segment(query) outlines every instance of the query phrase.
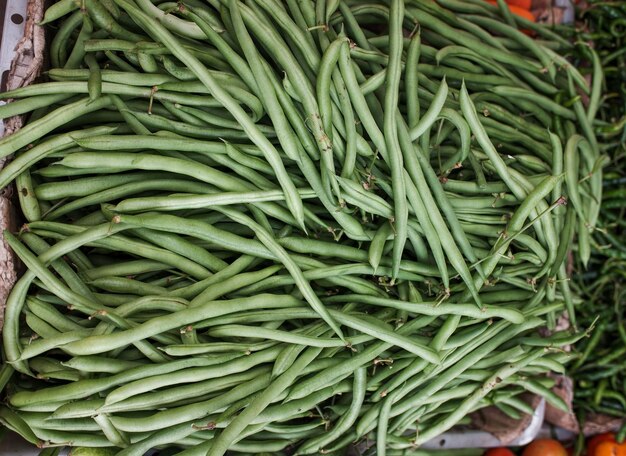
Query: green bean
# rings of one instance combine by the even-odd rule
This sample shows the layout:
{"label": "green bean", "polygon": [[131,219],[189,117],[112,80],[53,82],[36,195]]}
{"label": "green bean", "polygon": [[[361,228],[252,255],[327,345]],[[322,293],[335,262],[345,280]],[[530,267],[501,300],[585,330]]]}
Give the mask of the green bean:
{"label": "green bean", "polygon": [[387,69],[385,98],[384,103],[385,111],[384,126],[385,143],[391,170],[392,184],[392,189],[394,196],[394,223],[395,235],[393,243],[392,264],[392,283],[396,278],[399,271],[402,256],[408,233],[408,208],[406,200],[406,193],[404,179],[404,168],[396,124],[396,107],[398,103],[398,95],[401,76],[401,59],[403,43],[402,38],[402,23],[404,15],[404,4],[400,1],[393,1],[390,8],[390,40],[389,61]]}
{"label": "green bean", "polygon": [[64,16],[74,11],[80,7],[80,4],[75,0],[64,0],[56,3],[47,8],[44,14],[43,20],[37,24],[40,25],[44,25],[59,19]]}
{"label": "green bean", "polygon": [[60,161],[59,165],[80,168],[106,167],[110,166],[119,169],[139,169],[168,171],[193,177],[201,181],[212,184],[219,182],[224,190],[237,190],[241,188],[241,184],[239,180],[222,172],[205,165],[197,164],[192,165],[185,160],[149,154],[105,152],[96,155],[88,153],[77,153],[67,156]]}
{"label": "green bean", "polygon": [[207,394],[214,394],[215,392],[234,387],[242,383],[267,373],[268,367],[259,367],[249,369],[248,371],[228,374],[224,372],[223,376],[168,389],[166,394],[164,391],[143,393],[129,398],[112,403],[105,404],[98,409],[99,412],[108,413],[115,413],[120,411],[139,410],[153,410],[154,407],[164,404],[173,404],[181,400],[193,397],[201,397]]}
{"label": "green bean", "polygon": [[[208,335],[216,338],[225,337],[231,337],[235,335],[245,334],[244,337],[259,338],[282,341],[288,343],[304,345],[314,347],[328,348],[335,347],[341,347],[346,346],[344,342],[338,339],[316,337],[312,337],[291,333],[258,327],[253,327],[242,325],[225,325],[219,327],[213,328],[208,331]],[[350,339],[346,339],[347,343],[351,345],[352,343]]]}
{"label": "green bean", "polygon": [[[467,33],[456,30],[445,25],[442,21],[428,13],[417,9],[412,9],[411,14],[419,23],[428,23],[430,28],[436,31],[446,38],[461,45],[470,47],[480,54],[488,58],[491,58],[499,62],[523,69],[530,67],[538,70],[540,69],[538,64],[528,62],[522,59],[518,59],[504,50],[498,49],[491,46],[479,45],[481,41]],[[422,6],[417,4],[414,6]]]}
{"label": "green bean", "polygon": [[[28,271],[15,285],[13,291],[7,300],[3,336],[5,352],[9,361],[13,362],[16,369],[24,373],[29,373],[28,368],[21,363],[17,361],[20,356],[21,348],[19,345],[17,333],[17,319],[24,303],[26,292],[30,284],[36,275]],[[104,225],[90,230],[86,230],[82,235],[75,238],[70,238],[65,242],[60,242],[42,254],[41,261],[51,261],[74,249],[76,245],[82,245],[83,238],[99,238],[106,236],[110,233],[110,227],[108,223]]]}
{"label": "green bean", "polygon": [[145,135],[124,135],[100,136],[94,135],[93,137],[81,138],[76,138],[81,147],[88,149],[92,149],[106,151],[131,150],[140,147],[144,149],[161,150],[174,150],[182,152],[197,152],[205,154],[226,154],[226,147],[223,142],[204,141],[191,138]]}
{"label": "green bean", "polygon": [[[193,106],[206,107],[220,107],[219,102],[212,97],[161,90],[155,90],[152,88],[130,85],[120,83],[102,82],[102,93],[138,97],[147,99],[164,100]],[[17,97],[26,97],[34,95],[66,93],[83,94],[89,93],[88,82],[78,81],[64,81],[60,82],[52,82],[39,84],[34,90],[33,86],[28,86],[0,94],[0,98]]]}
{"label": "green bean", "polygon": [[420,57],[422,44],[420,30],[413,32],[410,38],[410,43],[407,52],[405,71],[405,80],[407,104],[407,119],[409,128],[412,129],[418,124],[420,116],[420,104],[418,92],[419,80],[417,67]]}
{"label": "green bean", "polygon": [[[204,193],[214,189],[206,184],[180,179],[135,179],[139,182],[133,182],[135,176],[129,176],[125,179],[126,176],[112,176],[111,181],[114,181],[114,177],[120,177],[120,182],[131,181],[126,184],[96,192],[62,205],[46,213],[44,218],[47,220],[54,220],[59,218],[64,215],[85,207],[98,204],[129,195],[135,195],[139,192],[152,190],[173,191],[198,191]],[[53,184],[44,188],[48,191],[59,188]],[[138,178],[142,177],[146,178],[150,177],[149,172],[141,176],[141,173],[136,176]],[[72,185],[80,186],[81,183],[76,180]],[[41,191],[42,186],[38,186],[36,192]],[[91,181],[95,184],[98,181]]]}
{"label": "green bean", "polygon": [[[114,228],[115,224],[107,223],[103,225],[107,231],[105,239],[93,241],[94,245],[121,251],[125,251],[149,259],[165,262],[178,268],[196,278],[201,279],[205,278],[210,275],[209,271],[195,262],[175,253],[162,248],[124,236],[118,235],[112,235],[121,228]],[[55,222],[35,222],[29,226],[35,233],[39,230],[44,230],[48,228],[52,230],[50,234],[54,237],[63,239],[67,236],[76,235],[90,232],[87,228],[74,225],[68,225]]]}
{"label": "green bean", "polygon": [[545,48],[539,45],[532,39],[523,33],[516,29],[515,25],[510,24],[508,25],[494,19],[482,16],[471,15],[464,17],[479,25],[482,25],[514,40],[533,54],[541,62],[544,67],[542,70],[547,71],[553,81],[556,75],[556,69],[549,54],[545,50]]}
{"label": "green bean", "polygon": [[162,351],[171,356],[185,356],[201,354],[226,352],[248,354],[268,348],[276,344],[276,342],[271,341],[254,344],[236,343],[201,343],[194,341],[195,343],[191,344],[181,345],[172,344],[165,347],[161,347]]}
{"label": "green bean", "polygon": [[98,0],[85,0],[85,6],[90,16],[96,25],[110,32],[112,36],[122,39],[127,39],[131,41],[136,42],[144,40],[143,36],[134,33],[123,28],[103,5],[102,6]]}
{"label": "green bean", "polygon": [[[483,336],[476,339],[470,344],[464,347],[445,359],[442,368],[452,365],[449,370],[439,375],[441,379],[449,380],[467,369],[469,365],[465,364],[470,358],[474,360],[479,359],[484,355],[477,347],[486,340],[493,344],[498,339],[502,340],[502,336],[498,337],[497,334],[502,331],[507,324],[503,322],[499,322],[491,327]],[[430,368],[423,372],[426,367],[425,363],[414,363],[412,369],[408,369],[400,375],[396,376],[391,383],[380,389],[376,397],[384,397],[386,402],[397,402],[412,390],[426,381],[437,369]],[[357,433],[366,432],[378,415],[380,408],[380,403],[366,412],[357,426]],[[389,413],[396,416],[423,403],[425,398],[419,393],[416,397],[422,398],[417,401],[411,398],[401,405],[399,409]],[[426,388],[428,395],[440,390],[444,385],[437,382],[431,382]],[[404,384],[402,389],[392,392],[392,396],[387,396],[388,392]],[[538,324],[528,322],[530,326]]]}
{"label": "green bean", "polygon": [[575,114],[571,111],[545,97],[536,95],[537,94],[525,89],[520,88],[499,86],[491,89],[494,93],[505,96],[519,97],[523,100],[531,100],[545,110],[552,112],[566,119],[575,120],[576,118]]}
{"label": "green bean", "polygon": [[412,311],[425,315],[439,316],[448,314],[465,316],[474,318],[483,319],[497,317],[506,319],[516,324],[522,323],[524,319],[520,312],[514,309],[491,306],[484,306],[479,309],[476,306],[469,303],[465,304],[456,303],[446,304],[435,302],[407,302],[399,300],[366,296],[350,295],[344,295],[340,296],[327,298],[326,301],[331,302],[358,302],[371,305],[384,306]]}
{"label": "green bean", "polygon": [[192,300],[190,305],[194,306],[207,300],[212,301],[224,295],[245,287],[250,284],[258,283],[265,278],[273,275],[283,267],[276,265],[257,271],[245,273],[241,273],[225,279],[220,282],[208,286]]}
{"label": "green bean", "polygon": [[41,208],[39,202],[36,197],[31,176],[29,171],[25,170],[15,178],[15,183],[21,210],[26,220],[30,222],[40,220],[41,218]]}
{"label": "green bean", "polygon": [[222,103],[242,126],[245,132],[264,153],[267,160],[272,166],[285,193],[288,205],[298,224],[303,226],[303,213],[302,204],[298,197],[293,184],[288,177],[281,160],[275,148],[259,131],[242,109],[229,94],[218,85],[215,80],[200,61],[184,48],[178,46],[178,41],[161,25],[124,0],[116,0],[116,3],[126,10],[134,19],[145,26],[149,25],[154,34],[182,61],[194,72],[214,97]]}
{"label": "green bean", "polygon": [[243,139],[244,133],[238,130],[222,129],[215,129],[207,130],[201,126],[195,125],[188,122],[178,122],[153,114],[137,112],[130,112],[131,115],[144,125],[153,130],[162,130],[171,132],[196,138],[213,139],[220,137],[231,140]]}
{"label": "green bean", "polygon": [[341,330],[336,326],[325,311],[321,303],[311,288],[307,281],[303,278],[302,273],[298,267],[289,257],[282,247],[274,240],[272,236],[250,218],[244,215],[225,208],[219,208],[218,210],[237,222],[252,228],[263,244],[270,252],[280,260],[294,277],[298,286],[309,303],[336,332],[342,338]]}
{"label": "green bean", "polygon": [[535,359],[543,355],[544,350],[536,350],[529,354],[519,362],[508,365],[500,369],[486,381],[482,387],[477,389],[474,393],[468,397],[456,411],[420,435],[416,440],[421,443],[426,441],[431,438],[450,428],[458,417],[464,415],[471,406],[479,400],[484,397],[504,379],[514,374]]}
{"label": "green bean", "polygon": [[[218,258],[207,250],[199,248],[191,242],[173,233],[156,232],[148,229],[141,228],[133,230],[133,234],[142,239],[146,240],[152,244],[167,249],[184,257],[213,272],[221,270],[226,266],[225,262]],[[202,278],[208,277],[211,273],[205,273]]]}
{"label": "green bean", "polygon": [[119,416],[113,416],[112,421],[117,428],[127,432],[140,432],[151,431],[161,429],[194,419],[201,419],[220,409],[229,405],[233,402],[246,397],[266,387],[270,381],[270,374],[256,376],[250,380],[242,383],[230,390],[229,395],[219,395],[210,399],[157,412],[151,415],[140,418],[131,418]]}
{"label": "green bean", "polygon": [[165,263],[153,260],[132,260],[127,262],[110,264],[92,268],[82,272],[83,277],[88,280],[92,280],[103,277],[112,276],[134,276],[142,273],[166,270],[170,267]]}
{"label": "green bean", "polygon": [[359,89],[359,85],[356,79],[353,68],[351,68],[350,51],[346,42],[342,47],[339,59],[339,67],[352,103],[357,114],[365,129],[368,133],[372,141],[382,156],[386,159],[387,153],[385,139],[370,111],[363,93]]}
{"label": "green bean", "polygon": [[[225,355],[212,358],[190,358],[161,364],[147,365],[142,365],[122,371],[112,376],[92,379],[85,379],[78,382],[56,386],[51,388],[35,391],[24,391],[13,394],[10,398],[10,405],[21,408],[30,405],[48,402],[50,398],[58,398],[67,401],[81,398],[83,394],[88,395],[109,389],[115,386],[151,376],[160,375],[186,368],[215,365],[226,362],[236,357],[232,355]],[[81,402],[72,402],[73,405]]]}
{"label": "green bean", "polygon": [[[467,285],[478,305],[480,305],[480,299],[475,288],[472,284],[469,271],[442,217],[438,210],[430,212],[429,217],[433,226],[438,230],[441,240],[441,244],[455,270],[460,274],[463,280]],[[425,184],[424,172],[421,168],[419,160],[416,159],[416,155],[421,153],[411,144],[404,124],[401,129],[401,140],[405,149],[403,152],[407,163],[408,173],[418,190],[426,199],[423,204],[428,207],[436,208],[436,205],[428,187]]]}
{"label": "green bean", "polygon": [[63,67],[65,63],[67,55],[67,51],[66,47],[67,41],[75,29],[82,24],[84,14],[80,11],[74,11],[60,26],[50,45],[50,53],[51,63],[53,67]]}
{"label": "green bean", "polygon": [[[335,382],[343,376],[352,372],[364,364],[373,360],[386,350],[390,348],[393,344],[385,342],[379,342],[368,347],[358,354],[354,356],[348,361],[336,367],[324,369],[320,373],[313,377],[304,381],[293,388],[289,395],[290,398],[295,399],[304,397],[310,393]],[[398,332],[402,335],[409,335],[412,331],[428,325],[434,319],[431,317],[423,317],[411,321],[400,328]]]}
{"label": "green bean", "polygon": [[287,402],[287,403],[269,407],[263,412],[252,422],[259,424],[271,420],[281,420],[289,417],[298,418],[300,410],[307,410],[313,408],[317,402],[316,397],[324,401],[336,394],[342,394],[350,391],[350,383],[347,381],[343,381],[319,391],[319,395],[314,394],[302,399]]}
{"label": "green bean", "polygon": [[[201,9],[196,9],[196,6],[184,8],[182,14],[188,17],[198,25],[208,39],[221,53],[230,65],[246,84],[250,89],[256,89],[256,82],[250,69],[246,63],[232,48],[230,43],[215,30],[210,25],[201,14]],[[195,77],[194,73],[186,68],[185,69],[190,73]]]}
{"label": "green bean", "polygon": [[360,89],[364,96],[366,96],[376,91],[382,87],[384,83],[386,76],[386,70],[381,70],[381,71],[367,79],[367,81],[359,85]]}
{"label": "green bean", "polygon": [[464,85],[461,90],[461,94],[460,98],[462,111],[464,116],[482,148],[492,162],[499,175],[508,187],[514,194],[520,200],[524,198],[526,193],[511,177],[504,162],[499,156],[485,132],[479,120],[472,102]]}
{"label": "green bean", "polygon": [[59,331],[40,318],[34,314],[27,312],[25,320],[27,325],[32,331],[35,335],[32,337],[53,338],[59,335]]}
{"label": "green bean", "polygon": [[127,370],[128,369],[141,365],[143,363],[132,361],[126,361],[118,359],[109,358],[94,356],[88,356],[84,357],[75,357],[61,363],[62,365],[85,372],[103,372],[116,374]]}
{"label": "green bean", "polygon": [[15,100],[10,103],[0,106],[0,118],[5,119],[13,116],[25,114],[27,113],[43,107],[47,107],[63,101],[71,97],[70,94],[59,93],[61,94],[40,95],[36,95],[20,100]]}
{"label": "green bean", "polygon": [[20,411],[20,415],[32,428],[45,428],[53,430],[66,430],[70,425],[72,429],[79,431],[85,431],[96,432],[100,431],[100,428],[93,420],[80,418],[81,419],[57,420],[53,420],[49,418],[49,414],[45,413],[27,412]]}
{"label": "green bean", "polygon": [[89,96],[92,101],[100,97],[102,90],[102,82],[100,68],[94,56],[90,54],[90,55],[85,56],[85,61],[88,66],[90,71],[90,75],[88,81],[88,88]]}
{"label": "green bean", "polygon": [[[163,85],[161,84],[176,82],[177,78],[163,74],[157,74],[131,73],[125,71],[105,70],[101,70],[101,77],[103,82],[151,87]],[[50,78],[55,81],[84,81],[89,79],[90,74],[89,70],[81,69],[68,69],[52,68],[47,73]],[[237,81],[231,75],[217,71],[210,71],[216,78],[232,84]],[[180,87],[172,86],[172,88],[180,91]]]}
{"label": "green bean", "polygon": [[[346,86],[341,77],[339,69],[334,69],[334,77],[335,87],[339,98],[344,120],[344,125],[346,141],[346,150],[341,173],[341,177],[348,178],[354,175],[357,159],[357,155],[373,155],[369,145],[357,131],[356,122],[352,106]],[[337,144],[341,135],[333,135]]]}
{"label": "green bean", "polygon": [[274,398],[291,385],[304,367],[317,357],[321,349],[313,348],[308,348],[288,370],[276,379],[261,393],[253,399],[249,406],[234,419],[217,437],[210,447],[209,455],[214,456],[218,456],[224,454],[229,447],[237,438],[240,432],[244,430],[246,426],[268,406]]}
{"label": "green bean", "polygon": [[46,321],[59,331],[70,331],[83,330],[83,327],[60,313],[54,306],[37,299],[28,297],[26,302],[27,308],[38,317]]}
{"label": "green bean", "polygon": [[85,10],[82,22],[82,26],[69,57],[65,63],[64,68],[77,68],[82,62],[85,56],[84,42],[90,39],[93,31],[93,23]]}
{"label": "green bean", "polygon": [[544,397],[548,403],[560,410],[564,410],[568,407],[564,400],[559,396],[554,393],[549,389],[537,382],[531,381],[521,380],[517,382],[520,386],[522,386],[529,391],[540,395]]}
{"label": "green bean", "polygon": [[107,58],[113,63],[115,67],[126,72],[128,72],[135,75],[139,74],[135,68],[120,57],[108,50],[104,51],[104,53]]}
{"label": "green bean", "polygon": [[[445,288],[449,288],[449,276],[443,253],[442,244],[436,234],[434,225],[425,210],[425,203],[421,198],[416,188],[411,179],[407,179],[407,195],[414,212],[418,218],[420,226],[424,232],[432,252],[434,258],[437,265],[442,282]],[[406,135],[402,134],[401,139],[406,142]]]}
{"label": "green bean", "polygon": [[[272,369],[272,376],[275,377],[283,373],[292,365],[295,360],[307,347],[303,345],[295,345],[291,344],[284,347],[277,356]],[[301,331],[302,334],[315,337],[323,335],[328,332],[326,326],[320,323],[321,324],[315,324],[306,328]]]}
{"label": "green bean", "polygon": [[382,198],[369,191],[365,190],[362,186],[349,179],[345,179],[341,177],[336,177],[343,191],[344,199],[349,203],[353,204],[357,207],[364,207],[370,212],[390,219],[394,219],[393,210],[390,204]]}
{"label": "green bean", "polygon": [[[203,195],[173,195],[165,197],[155,197],[133,198],[124,200],[117,204],[113,210],[117,212],[127,213],[140,212],[150,210],[169,211],[187,209],[201,208],[218,205],[232,205],[246,203],[254,203],[264,201],[284,201],[284,194],[279,190],[272,190],[268,191],[252,192],[247,193],[227,192],[217,194]],[[303,199],[317,196],[312,190],[302,189],[297,191]]]}
{"label": "green bean", "polygon": [[84,339],[64,344],[63,349],[74,356],[96,354],[115,349],[177,327],[186,325],[219,315],[223,315],[247,308],[252,309],[260,307],[269,308],[298,307],[301,303],[292,297],[264,294],[255,297],[223,301],[233,306],[224,306],[219,309],[214,308],[214,301],[207,302],[189,309],[181,310],[166,316],[159,316],[129,329],[113,334],[90,336]]}
{"label": "green bean", "polygon": [[[512,337],[508,332],[499,334],[494,330],[495,326],[493,326],[492,331],[496,332],[497,336],[492,336],[485,344],[478,349],[474,346],[474,350],[457,362],[438,377],[436,381],[429,383],[428,386],[421,388],[417,396],[412,397],[410,400],[404,402],[392,411],[392,416],[396,416],[410,408],[419,406],[428,397],[435,392],[440,390],[444,385],[448,381],[471,366],[475,360],[481,359],[485,353],[485,346],[496,346]],[[528,320],[514,330],[516,334],[523,331],[523,327],[530,328],[534,327],[542,322]],[[404,387],[406,394],[413,386],[412,384]],[[473,347],[463,347],[469,351]],[[459,352],[459,357],[464,353]]]}
{"label": "green bean", "polygon": [[[131,129],[135,134],[141,135],[145,135],[150,134],[150,130],[138,119],[134,116],[132,114],[128,107],[122,100],[119,96],[115,95],[110,95],[114,105],[120,113],[122,117],[126,123]],[[100,91],[102,88],[102,83],[100,83]]]}
{"label": "green bean", "polygon": [[166,14],[150,2],[141,0],[136,3],[142,10],[151,17],[157,20],[169,30],[178,34],[191,38],[200,39],[204,39],[205,35],[201,29],[196,24],[186,21],[184,21],[171,14]]}
{"label": "green bean", "polygon": [[349,40],[345,37],[340,37],[329,45],[325,51],[319,66],[319,72],[316,84],[317,99],[325,132],[332,132],[332,103],[330,93],[330,89],[332,81],[332,76],[338,61],[342,46]]}
{"label": "green bean", "polygon": [[150,54],[142,52],[137,52],[137,60],[143,71],[147,73],[156,73],[159,69],[155,58]]}
{"label": "green bean", "polygon": [[[180,105],[175,106],[180,112],[187,113],[203,125],[212,125],[239,130],[241,130],[241,126],[237,122],[216,114],[211,113],[201,109]],[[271,128],[263,125],[258,125],[262,132],[275,135],[275,131]],[[270,166],[263,162],[264,165],[271,170]]]}
{"label": "green bean", "polygon": [[375,271],[377,270],[381,260],[383,253],[385,244],[388,238],[393,232],[393,226],[389,223],[384,223],[377,231],[370,244],[368,255],[370,264],[371,264]]}
{"label": "green bean", "polygon": [[38,437],[48,445],[58,445],[63,446],[70,441],[77,447],[104,448],[109,448],[114,446],[104,435],[91,432],[74,432],[51,430],[43,428],[35,428],[36,434]]}
{"label": "green bean", "polygon": [[[108,311],[103,305],[102,308],[99,304],[92,301],[87,297],[83,297],[58,280],[46,269],[44,264],[23,246],[12,234],[5,232],[6,239],[13,249],[20,257],[27,264],[34,270],[45,285],[67,299],[67,301],[72,301],[74,306],[85,309],[89,309],[93,311],[102,310]],[[109,312],[105,318],[109,318],[116,319],[115,314]]]}
{"label": "green bean", "polygon": [[21,417],[15,412],[5,406],[0,406],[0,421],[9,429],[17,433],[30,443],[34,445],[39,446],[42,442]]}
{"label": "green bean", "polygon": [[69,121],[88,113],[93,112],[108,106],[111,102],[110,98],[105,96],[93,101],[86,99],[80,100],[57,109],[51,113],[34,122],[29,124],[15,133],[0,140],[0,156],[4,157],[11,154],[31,142],[33,138],[42,136]]}
{"label": "green bean", "polygon": [[509,6],[502,0],[498,0],[498,7],[507,24],[511,26],[512,27],[517,28],[517,25],[515,23],[515,19],[513,18],[513,14],[509,8]]}
{"label": "green bean", "polygon": [[[282,105],[289,117],[306,153],[301,153],[298,164],[301,171],[313,189],[318,195],[323,205],[340,226],[349,236],[357,238],[361,237],[365,237],[361,224],[354,218],[342,211],[337,211],[336,206],[330,195],[328,195],[316,168],[308,154],[315,158],[319,157],[319,152],[309,137],[309,134],[304,122],[300,121],[300,117],[290,98],[284,92],[276,90],[276,93]],[[275,87],[279,84],[275,77],[271,82]],[[268,74],[272,74],[268,69]]]}
{"label": "green bean", "polygon": [[[448,219],[452,233],[460,248],[463,253],[470,261],[475,262],[476,258],[474,253],[463,231],[460,227],[455,212],[448,201],[437,177],[425,158],[425,153],[418,148],[416,148],[417,157],[420,164],[437,202],[441,207],[444,214]],[[481,272],[479,266],[477,271]],[[469,132],[465,133],[469,136]]]}
{"label": "green bean", "polygon": [[108,440],[116,446],[124,448],[124,447],[128,446],[130,442],[128,437],[122,432],[116,429],[112,424],[109,418],[106,414],[98,414],[93,417],[95,422],[99,425],[103,433]]}
{"label": "green bean", "polygon": [[134,293],[144,295],[163,295],[167,293],[166,289],[162,287],[146,284],[136,280],[120,277],[101,277],[88,282],[89,285],[105,291],[116,293]]}

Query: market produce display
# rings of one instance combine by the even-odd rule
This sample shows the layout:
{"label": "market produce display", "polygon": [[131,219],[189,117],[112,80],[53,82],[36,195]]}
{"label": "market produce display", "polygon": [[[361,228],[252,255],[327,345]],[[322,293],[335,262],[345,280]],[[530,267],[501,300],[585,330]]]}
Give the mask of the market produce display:
{"label": "market produce display", "polygon": [[[566,404],[550,390],[549,371],[561,372],[570,356],[560,348],[583,338],[588,328],[576,323],[575,306],[581,302],[570,287],[566,258],[575,240],[577,261],[588,265],[602,198],[602,169],[606,162],[594,132],[608,123],[595,118],[601,103],[602,69],[597,65],[590,84],[565,57],[573,45],[549,29],[485,1],[240,1],[61,0],[48,8],[44,21],[53,32],[47,81],[1,94],[12,102],[0,108],[0,118],[29,114],[27,126],[0,141],[0,156],[16,156],[0,173],[0,188],[14,182],[26,222],[19,233],[4,232],[4,238],[27,268],[7,301],[3,333],[4,365],[1,378],[9,398],[0,408],[0,421],[38,446],[118,447],[120,455],[141,455],[154,447],[181,447],[180,455],[243,453],[327,454],[353,447],[380,456],[406,453],[464,420],[471,411],[492,404],[513,418],[533,411],[519,396],[529,390],[565,410]],[[564,311],[573,329],[545,335]]]}

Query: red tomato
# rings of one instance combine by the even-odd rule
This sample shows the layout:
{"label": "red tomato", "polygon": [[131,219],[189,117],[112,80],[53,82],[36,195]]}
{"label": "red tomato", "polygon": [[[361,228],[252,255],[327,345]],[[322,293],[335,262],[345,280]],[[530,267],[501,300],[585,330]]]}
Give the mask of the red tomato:
{"label": "red tomato", "polygon": [[615,438],[615,434],[609,432],[607,433],[599,434],[591,438],[587,442],[587,456],[596,456],[596,450],[600,443],[605,442],[616,442]]}
{"label": "red tomato", "polygon": [[492,448],[486,451],[483,456],[515,456],[515,455],[512,451],[507,448],[503,447],[498,447],[500,448]]}
{"label": "red tomato", "polygon": [[550,439],[539,439],[530,443],[523,451],[522,456],[567,456],[567,452],[561,443],[556,440]]}

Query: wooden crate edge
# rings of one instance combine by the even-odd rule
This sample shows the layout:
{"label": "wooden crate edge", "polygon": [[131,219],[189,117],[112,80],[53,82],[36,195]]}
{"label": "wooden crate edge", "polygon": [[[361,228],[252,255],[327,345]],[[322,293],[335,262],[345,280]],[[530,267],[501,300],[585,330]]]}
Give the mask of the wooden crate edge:
{"label": "wooden crate edge", "polygon": [[[24,37],[18,43],[6,86],[11,89],[25,86],[33,82],[40,74],[43,68],[45,51],[45,39],[44,28],[36,24],[42,20],[44,12],[44,0],[28,0]],[[8,296],[18,277],[16,258],[2,237],[0,244],[0,331],[2,330],[4,319],[4,310]],[[0,191],[0,230],[6,230],[15,231],[19,225],[18,212],[14,204],[13,191],[13,186],[11,185]],[[25,119],[21,115],[4,120],[5,129],[4,136],[8,136],[21,128]],[[0,162],[0,168],[4,166],[6,159],[2,158]]]}

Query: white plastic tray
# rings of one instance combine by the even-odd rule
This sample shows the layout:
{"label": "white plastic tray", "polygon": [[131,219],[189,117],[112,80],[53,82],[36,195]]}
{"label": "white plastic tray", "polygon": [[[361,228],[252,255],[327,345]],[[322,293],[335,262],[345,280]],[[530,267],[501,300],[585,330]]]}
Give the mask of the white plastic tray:
{"label": "white plastic tray", "polygon": [[[484,431],[456,429],[453,429],[425,443],[422,447],[428,449],[449,449],[472,448],[486,448],[499,447],[503,445],[501,441],[492,434]],[[527,428],[514,441],[507,444],[507,446],[523,446],[535,439],[542,427],[544,419],[545,409],[545,400],[542,398],[537,407]]]}

